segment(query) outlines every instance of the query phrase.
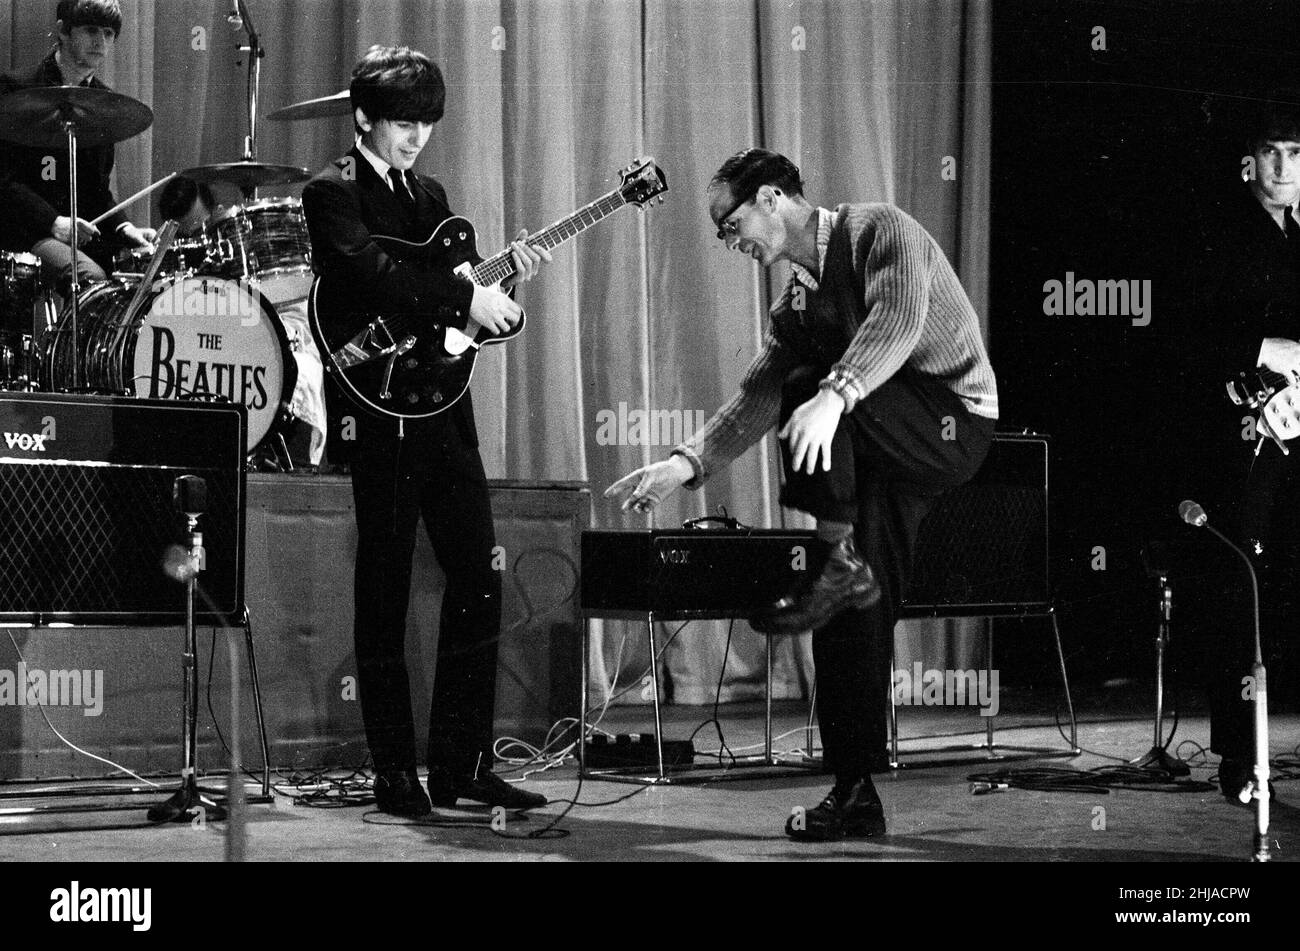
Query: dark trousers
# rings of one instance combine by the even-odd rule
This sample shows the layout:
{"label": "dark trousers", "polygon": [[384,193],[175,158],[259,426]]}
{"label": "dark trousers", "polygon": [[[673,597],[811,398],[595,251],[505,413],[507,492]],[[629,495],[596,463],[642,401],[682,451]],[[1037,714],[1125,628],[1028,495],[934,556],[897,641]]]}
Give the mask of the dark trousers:
{"label": "dark trousers", "polygon": [[[1296,587],[1300,579],[1300,455],[1293,443],[1290,455],[1285,456],[1269,441],[1252,461],[1227,532],[1252,559],[1260,585],[1262,647],[1267,673],[1270,712],[1295,710],[1300,685],[1296,630],[1300,598]],[[1208,609],[1202,635],[1203,666],[1207,673],[1211,714],[1211,749],[1223,757],[1253,762],[1253,705],[1243,680],[1250,676],[1254,657],[1254,638],[1250,582],[1243,564],[1223,546],[1215,544],[1217,602]]]}
{"label": "dark trousers", "polygon": [[405,659],[406,625],[416,527],[421,517],[446,580],[438,639],[436,672],[429,718],[428,764],[458,772],[472,772],[481,754],[484,766],[490,766],[497,652],[501,613],[501,575],[493,569],[494,529],[486,480],[479,452],[445,413],[430,420],[408,421],[401,440],[388,422],[358,417],[352,479],[358,535],[355,575],[355,641],[363,716],[368,740],[377,770],[413,769],[416,765],[410,685]]}
{"label": "dark trousers", "polygon": [[[782,503],[823,520],[853,523],[859,552],[871,566],[882,587],[882,600],[872,609],[845,611],[813,634],[813,652],[818,685],[817,703],[826,768],[840,778],[854,778],[885,768],[886,709],[894,629],[920,523],[939,494],[970,479],[983,462],[992,440],[994,421],[973,415],[944,384],[905,370],[898,373],[842,418],[834,436],[830,471],[792,472],[788,445],[781,443],[785,478]],[[814,397],[825,371],[805,366],[791,373],[784,386],[781,418],[782,426],[796,407]]]}

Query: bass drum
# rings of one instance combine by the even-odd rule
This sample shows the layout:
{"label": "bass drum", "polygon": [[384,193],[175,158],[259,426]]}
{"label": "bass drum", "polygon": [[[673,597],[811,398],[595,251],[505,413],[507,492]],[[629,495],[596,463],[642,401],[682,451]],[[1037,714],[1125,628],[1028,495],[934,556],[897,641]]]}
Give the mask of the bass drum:
{"label": "bass drum", "polygon": [[254,451],[289,419],[289,406],[298,374],[283,326],[263,294],[236,281],[210,277],[174,276],[154,282],[133,319],[127,312],[140,284],[139,278],[123,277],[86,286],[78,299],[78,341],[73,346],[69,307],[65,307],[56,326],[44,334],[39,347],[41,388],[51,392],[72,389],[74,363],[81,368],[82,388],[93,392],[161,399],[223,399],[244,404],[248,411],[247,454]]}

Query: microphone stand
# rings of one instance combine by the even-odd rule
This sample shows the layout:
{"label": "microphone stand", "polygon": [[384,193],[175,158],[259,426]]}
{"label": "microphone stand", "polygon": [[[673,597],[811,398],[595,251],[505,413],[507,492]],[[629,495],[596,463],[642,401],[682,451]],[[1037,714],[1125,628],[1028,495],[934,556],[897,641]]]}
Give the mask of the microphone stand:
{"label": "microphone stand", "polygon": [[1185,509],[1188,503],[1184,502],[1180,507],[1180,514],[1184,520],[1196,527],[1205,527],[1238,555],[1247,566],[1252,585],[1254,616],[1254,661],[1251,672],[1254,684],[1253,702],[1254,722],[1254,764],[1253,777],[1242,791],[1245,797],[1255,799],[1256,824],[1252,862],[1268,862],[1271,858],[1268,840],[1269,812],[1269,755],[1266,671],[1263,661],[1260,631],[1260,604],[1257,577],[1254,567],[1248,556],[1234,543],[1209,523],[1202,509],[1192,503],[1197,512]]}
{"label": "microphone stand", "polygon": [[1132,764],[1140,769],[1165,772],[1172,776],[1185,776],[1190,774],[1189,766],[1166,751],[1163,736],[1164,660],[1170,637],[1172,606],[1172,590],[1168,581],[1168,569],[1161,564],[1157,565],[1153,561],[1149,569],[1150,573],[1157,578],[1161,592],[1159,612],[1160,617],[1156,642],[1156,703],[1154,733],[1154,745],[1148,753]]}
{"label": "microphone stand", "polygon": [[197,712],[198,694],[197,639],[195,619],[195,592],[197,575],[202,570],[204,557],[201,533],[198,529],[198,519],[205,507],[206,485],[200,477],[182,476],[176,480],[174,490],[176,502],[186,516],[188,549],[183,564],[176,566],[174,577],[186,581],[185,647],[183,657],[183,685],[182,730],[183,761],[180,787],[170,798],[148,809],[148,819],[153,822],[183,821],[187,816],[201,816],[203,820],[220,820],[226,817],[225,809],[201,794],[197,782]]}

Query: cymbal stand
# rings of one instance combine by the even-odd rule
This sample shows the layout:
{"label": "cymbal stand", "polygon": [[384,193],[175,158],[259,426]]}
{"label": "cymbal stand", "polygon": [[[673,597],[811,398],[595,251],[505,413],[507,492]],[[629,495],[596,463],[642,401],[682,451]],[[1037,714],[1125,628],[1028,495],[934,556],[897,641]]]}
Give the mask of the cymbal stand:
{"label": "cymbal stand", "polygon": [[[256,161],[257,127],[257,112],[260,93],[260,71],[261,61],[265,54],[245,0],[236,0],[239,15],[228,18],[233,25],[244,30],[248,36],[247,44],[239,44],[237,49],[248,54],[248,77],[246,91],[248,115],[248,134],[245,140],[244,161]],[[241,190],[246,201],[257,198],[257,186],[249,186]]]}
{"label": "cymbal stand", "polygon": [[62,107],[63,117],[63,126],[67,136],[69,159],[69,209],[71,220],[71,288],[70,324],[72,361],[72,388],[74,392],[79,389],[81,382],[81,365],[82,358],[78,331],[79,289],[79,242],[78,191],[77,135],[76,124],[71,106],[66,105]]}

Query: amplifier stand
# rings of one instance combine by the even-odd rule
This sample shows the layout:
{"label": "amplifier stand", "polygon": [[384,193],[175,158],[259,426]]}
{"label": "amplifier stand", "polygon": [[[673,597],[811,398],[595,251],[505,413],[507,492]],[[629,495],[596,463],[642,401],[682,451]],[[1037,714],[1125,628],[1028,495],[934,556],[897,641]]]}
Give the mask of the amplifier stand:
{"label": "amplifier stand", "polygon": [[[1063,690],[1070,722],[1069,748],[1065,751],[1058,748],[996,745],[994,739],[994,716],[985,717],[985,742],[969,745],[952,745],[915,752],[921,755],[984,751],[987,760],[1009,760],[1054,757],[1073,757],[1082,754],[1077,742],[1077,724],[1060,637],[1058,621],[1054,605],[1049,605],[1038,616],[1048,616],[1051,621]],[[889,706],[890,732],[890,766],[894,769],[906,768],[899,755],[898,720],[897,706],[893,694],[893,674],[896,669],[896,656],[891,648],[891,668]],[[1014,614],[984,616],[986,631],[986,669],[991,677],[993,667],[993,634],[995,617],[1026,617],[1034,614],[1020,613]],[[922,765],[927,767],[958,764],[970,761],[963,759],[926,759]]]}
{"label": "amplifier stand", "polygon": [[[147,808],[144,803],[116,804],[109,802],[75,804],[43,803],[35,805],[7,806],[2,803],[21,800],[156,795],[161,787],[142,785],[133,780],[106,780],[96,782],[68,781],[0,781],[0,820],[42,814],[74,814],[135,812]],[[249,612],[245,605],[243,615],[246,651],[263,763],[261,792],[245,798],[247,804],[272,804],[269,757],[269,746]],[[192,771],[187,769],[181,773],[181,783],[193,787],[195,793],[224,798],[226,791],[198,786]],[[95,827],[99,829],[114,828],[145,828],[144,823],[124,822],[119,825]],[[21,834],[32,830],[16,825],[0,834]],[[220,628],[228,633],[233,629],[223,622]],[[232,723],[231,730],[238,730],[240,724]],[[232,679],[232,690],[239,689]],[[66,831],[81,831],[78,827]],[[187,766],[193,762],[187,757]]]}
{"label": "amplifier stand", "polygon": [[[645,785],[707,783],[802,776],[821,768],[817,762],[789,762],[777,760],[773,751],[772,712],[772,690],[774,662],[771,637],[766,637],[765,715],[764,720],[764,751],[761,755],[739,756],[726,766],[707,764],[664,764],[662,714],[659,691],[658,652],[654,627],[656,615],[651,612],[644,614],[651,664],[650,676],[653,695],[654,730],[656,749],[656,768],[652,774],[639,767],[588,769],[585,752],[589,695],[589,620],[592,615],[584,614],[582,629],[580,723],[578,750],[580,776],[585,779]],[[672,616],[658,620],[684,620],[680,617]]]}

